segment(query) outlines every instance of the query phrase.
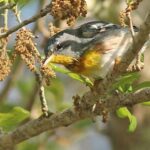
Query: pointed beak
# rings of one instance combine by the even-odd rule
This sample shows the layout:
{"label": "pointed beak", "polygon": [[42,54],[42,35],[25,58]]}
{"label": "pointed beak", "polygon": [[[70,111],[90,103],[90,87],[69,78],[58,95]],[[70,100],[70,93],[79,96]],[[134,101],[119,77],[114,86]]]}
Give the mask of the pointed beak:
{"label": "pointed beak", "polygon": [[45,59],[44,64],[45,65],[46,65],[51,62],[53,61],[54,55],[53,54],[51,55],[47,58]]}

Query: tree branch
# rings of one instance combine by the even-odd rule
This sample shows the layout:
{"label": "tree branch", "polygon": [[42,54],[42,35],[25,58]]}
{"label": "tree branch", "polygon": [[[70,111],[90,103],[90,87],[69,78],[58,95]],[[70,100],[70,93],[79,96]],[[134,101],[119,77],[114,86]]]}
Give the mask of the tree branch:
{"label": "tree branch", "polygon": [[[88,118],[101,114],[103,110],[101,110],[98,104],[95,109],[97,110],[96,113],[92,113],[91,109],[89,109],[89,105],[86,105],[84,102],[83,106],[81,103],[80,108],[82,108],[82,115],[75,111],[74,107],[71,108],[59,113],[54,114],[48,118],[43,117],[30,121],[27,123],[19,127],[13,131],[7,134],[3,135],[0,136],[0,150],[8,149],[9,150],[12,146],[17,144],[23,141],[31,138],[44,132],[48,130],[52,130],[56,128],[64,126],[64,127],[74,123],[82,119]],[[149,101],[150,99],[150,89],[146,89],[141,91],[137,93],[125,95],[117,95],[109,98],[104,102],[103,103],[107,109],[111,112],[115,111],[118,108],[124,106],[129,106],[137,104],[145,101]],[[91,98],[96,100],[97,96],[90,95],[90,97],[88,92],[86,95],[82,97],[82,100],[89,99]]]}
{"label": "tree branch", "polygon": [[39,13],[30,18],[26,20],[22,21],[23,22],[18,25],[14,27],[13,27],[6,32],[0,35],[0,39],[6,37],[12,33],[16,31],[26,25],[33,22],[42,17],[43,17],[50,12],[50,4],[45,7],[46,8],[41,9]]}

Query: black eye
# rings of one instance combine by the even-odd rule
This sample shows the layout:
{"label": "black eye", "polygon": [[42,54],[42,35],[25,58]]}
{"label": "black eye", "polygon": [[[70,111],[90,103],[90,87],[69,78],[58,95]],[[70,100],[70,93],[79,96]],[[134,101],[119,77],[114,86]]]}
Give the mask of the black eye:
{"label": "black eye", "polygon": [[62,48],[62,46],[59,42],[56,46],[57,51],[58,50]]}

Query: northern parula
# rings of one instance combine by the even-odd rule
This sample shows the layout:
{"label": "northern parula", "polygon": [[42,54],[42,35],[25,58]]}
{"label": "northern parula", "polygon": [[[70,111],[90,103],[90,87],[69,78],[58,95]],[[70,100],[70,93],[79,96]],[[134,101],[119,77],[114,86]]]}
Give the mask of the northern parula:
{"label": "northern parula", "polygon": [[[109,71],[113,68],[116,59],[121,57],[126,51],[130,45],[132,41],[132,38],[130,30],[128,27],[123,27],[119,25],[114,24],[101,21],[93,21],[84,24],[76,28],[72,29],[66,29],[56,34],[49,39],[47,44],[45,48],[45,53],[46,57],[45,64],[50,63],[62,64],[63,65],[68,69],[71,71],[81,75],[86,75],[84,76],[95,78],[93,79],[100,78],[104,78]],[[138,28],[134,28],[135,32],[137,32]]]}

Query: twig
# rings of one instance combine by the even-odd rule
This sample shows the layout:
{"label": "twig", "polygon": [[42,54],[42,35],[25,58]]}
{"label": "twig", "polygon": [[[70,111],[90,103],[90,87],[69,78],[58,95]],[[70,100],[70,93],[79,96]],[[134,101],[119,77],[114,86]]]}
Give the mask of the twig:
{"label": "twig", "polygon": [[[128,51],[127,52],[124,56],[122,64],[120,64],[118,69],[122,71],[123,72],[125,72],[130,64],[131,64],[132,60],[136,57],[134,56],[137,55],[139,53],[143,46],[146,42],[148,39],[150,32],[150,11],[149,14],[147,16],[145,21],[142,25],[139,30],[139,32],[135,38],[135,42],[130,46]],[[132,51],[132,53],[129,52]],[[124,63],[125,62],[127,63]]]}
{"label": "twig", "polygon": [[13,27],[10,29],[5,33],[0,35],[0,38],[6,37],[10,34],[16,31],[26,25],[33,22],[42,17],[43,17],[50,12],[50,4],[48,5],[43,9],[41,9],[41,11],[37,14],[30,18],[26,20],[22,21],[23,22],[18,25],[14,27]]}
{"label": "twig", "polygon": [[129,12],[128,11],[127,16],[129,20],[129,25],[132,37],[134,43],[134,38],[135,34],[134,30],[133,25],[131,14],[131,12]]}
{"label": "twig", "polygon": [[48,110],[47,102],[45,97],[45,93],[43,83],[43,79],[41,75],[37,72],[35,72],[35,74],[37,81],[39,85],[39,93],[41,104],[41,109],[43,113],[44,116],[48,117],[49,113]]}
{"label": "twig", "polygon": [[48,112],[48,107],[45,95],[45,90],[43,85],[41,83],[40,86],[39,92],[41,103],[42,111],[44,115],[44,116],[48,117],[49,113]]}
{"label": "twig", "polygon": [[[35,73],[37,80],[37,81],[39,85],[39,93],[41,102],[41,106],[43,114],[46,116],[48,116],[48,107],[46,101],[44,89],[43,84],[42,77],[40,73],[38,73],[38,68],[37,70],[35,66]],[[20,12],[18,12],[18,10],[17,5],[15,6],[13,10],[17,19],[17,20],[20,24],[20,26],[23,22],[21,20],[20,16]],[[41,64],[41,57],[37,49],[36,48],[35,46],[34,49],[34,54],[33,54],[36,59],[37,57],[37,59]],[[40,11],[39,15],[32,17],[32,21],[34,21],[35,18],[40,15],[40,16],[44,14],[45,12],[44,13],[42,12],[46,10],[41,10],[41,13]],[[32,98],[36,99],[35,98],[37,91],[35,91],[33,96],[35,96]],[[33,102],[29,104],[33,104],[34,100],[31,101]],[[47,8],[49,6],[48,4]],[[31,22],[30,18],[28,21],[30,20]],[[37,90],[37,87],[36,88]]]}
{"label": "twig", "polygon": [[[4,31],[7,31],[8,27],[8,10],[6,8],[4,11],[3,17],[4,15]],[[9,4],[7,3],[9,2],[5,1],[5,6]]]}
{"label": "twig", "polygon": [[[39,89],[39,85],[37,83],[37,82],[34,84],[33,91],[32,90],[29,96],[29,99],[27,103],[25,108],[29,111],[33,110],[32,109],[32,105],[33,106],[36,99],[36,97],[38,93]],[[36,33],[37,27],[37,22],[35,22],[35,25],[32,31],[32,33]],[[39,5],[38,9],[40,10],[42,8],[40,4]],[[42,2],[41,0],[40,3]],[[37,51],[38,53],[38,50]]]}
{"label": "twig", "polygon": [[17,5],[12,9],[17,19],[18,23],[21,23],[22,22],[20,16],[20,11],[18,11],[18,9]]}
{"label": "twig", "polygon": [[0,7],[0,11],[2,11],[6,9],[10,9],[14,7],[16,4],[12,3],[5,5]]}

